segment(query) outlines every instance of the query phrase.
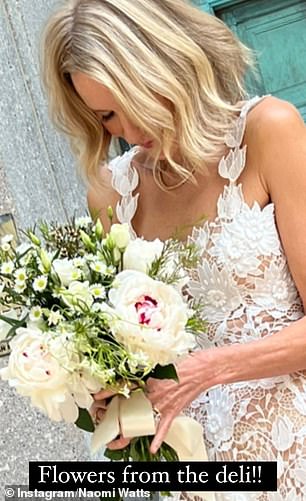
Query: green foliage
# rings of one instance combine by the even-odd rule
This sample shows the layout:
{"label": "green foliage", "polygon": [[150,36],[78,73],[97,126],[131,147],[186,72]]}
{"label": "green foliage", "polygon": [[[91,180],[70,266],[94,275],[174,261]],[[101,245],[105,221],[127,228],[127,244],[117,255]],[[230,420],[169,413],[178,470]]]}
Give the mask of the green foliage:
{"label": "green foliage", "polygon": [[176,284],[183,278],[188,276],[188,271],[193,268],[195,268],[199,261],[200,256],[198,247],[193,243],[186,243],[179,240],[174,240],[170,239],[164,243],[164,247],[160,256],[153,261],[148,273],[153,278],[168,284]]}
{"label": "green foliage", "polygon": [[154,368],[149,376],[158,379],[172,379],[176,381],[176,382],[180,382],[174,365],[170,364],[166,366],[162,366],[158,364],[157,364],[155,368]]}
{"label": "green foliage", "polygon": [[176,451],[166,443],[163,443],[159,449],[156,454],[152,454],[149,449],[154,436],[146,436],[144,437],[139,437],[133,438],[129,444],[125,448],[118,450],[114,450],[106,449],[104,453],[106,457],[112,461],[117,461],[121,460],[126,461],[142,461],[159,462],[164,460],[169,461],[178,461],[178,457]]}
{"label": "green foliage", "polygon": [[79,408],[79,416],[76,422],[75,421],[76,426],[85,431],[93,433],[95,428],[91,417],[89,413],[86,409],[83,409]]}

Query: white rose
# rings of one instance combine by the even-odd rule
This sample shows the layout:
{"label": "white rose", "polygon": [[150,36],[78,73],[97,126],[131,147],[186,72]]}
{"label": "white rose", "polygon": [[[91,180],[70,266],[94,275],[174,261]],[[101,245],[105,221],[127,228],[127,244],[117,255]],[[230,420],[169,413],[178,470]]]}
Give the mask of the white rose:
{"label": "white rose", "polygon": [[66,258],[62,259],[58,259],[54,260],[52,264],[55,271],[59,277],[62,284],[62,285],[67,286],[72,282],[78,278],[79,278],[80,273],[78,269],[74,265],[73,261]]}
{"label": "white rose", "polygon": [[110,232],[110,236],[115,245],[119,250],[123,251],[127,246],[130,240],[130,235],[129,226],[126,222],[122,224],[113,224],[111,227]]}
{"label": "white rose", "polygon": [[[4,340],[12,327],[11,325],[3,320],[0,320],[0,341]],[[15,310],[10,310],[7,312],[3,313],[3,316],[7,317],[11,319],[18,319],[18,316]]]}
{"label": "white rose", "polygon": [[115,336],[126,348],[129,353],[141,353],[146,355],[150,365],[174,363],[177,359],[195,347],[195,337],[190,333],[186,332],[185,328],[189,314],[188,307],[179,293],[174,287],[153,279],[139,271],[123,271],[117,275],[114,288],[110,290],[110,300],[120,319],[112,321],[112,328]]}
{"label": "white rose", "polygon": [[164,245],[158,238],[153,241],[147,241],[141,238],[137,238],[129,243],[125,251],[123,259],[123,268],[128,269],[137,270],[142,272],[147,273],[154,260],[158,258],[161,255]]}
{"label": "white rose", "polygon": [[82,311],[86,308],[90,308],[94,302],[89,286],[89,282],[83,282],[75,281],[69,284],[69,288],[65,290],[60,292],[60,296],[66,305],[73,309]]}
{"label": "white rose", "polygon": [[69,334],[55,336],[52,334],[26,328],[19,328],[16,336],[10,343],[12,351],[9,360],[8,367],[0,370],[0,376],[5,380],[9,380],[11,386],[14,386],[21,395],[30,397],[33,405],[46,413],[51,420],[57,421],[76,422],[79,413],[78,406],[89,408],[93,401],[90,395],[91,390],[99,391],[99,384],[90,380],[90,388],[86,387],[87,380],[82,378],[75,369],[79,366],[79,361],[72,338]]}

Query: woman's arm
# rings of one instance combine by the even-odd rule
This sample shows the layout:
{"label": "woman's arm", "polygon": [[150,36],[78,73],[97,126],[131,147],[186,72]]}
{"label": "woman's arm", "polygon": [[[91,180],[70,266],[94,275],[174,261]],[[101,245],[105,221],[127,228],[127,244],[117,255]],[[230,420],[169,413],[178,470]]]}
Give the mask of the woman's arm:
{"label": "woman's arm", "polygon": [[118,222],[116,216],[116,206],[121,196],[112,188],[112,174],[107,165],[103,165],[100,171],[100,175],[95,184],[89,186],[87,194],[87,202],[89,211],[93,220],[99,218],[103,225],[105,231],[108,232],[111,224],[107,214],[108,207],[112,207],[114,216],[113,221],[114,223]]}
{"label": "woman's arm", "polygon": [[[275,205],[276,222],[289,267],[305,307],[306,303],[306,130],[305,125],[295,108],[288,104],[273,98],[268,98],[254,109],[247,134],[248,151],[258,166],[258,171],[263,183]],[[180,384],[170,381],[162,382],[151,379],[148,383],[148,394],[153,406],[161,411],[161,418],[158,430],[151,446],[151,452],[155,453],[162,442],[173,419],[202,392],[216,385],[283,375],[306,369],[306,318],[304,317],[275,334],[249,343],[232,345],[197,352],[188,357],[178,367]]]}
{"label": "woman's arm", "polygon": [[177,368],[179,379],[179,384],[172,381],[161,381],[149,378],[147,385],[147,394],[154,408],[159,410],[161,417],[158,429],[150,449],[152,453],[156,452],[162,443],[172,421],[178,414],[203,392],[217,385],[277,376],[302,370],[306,368],[306,317],[287,327],[275,334],[256,341],[243,344],[235,344],[213,349],[197,351],[189,356],[180,363]]}

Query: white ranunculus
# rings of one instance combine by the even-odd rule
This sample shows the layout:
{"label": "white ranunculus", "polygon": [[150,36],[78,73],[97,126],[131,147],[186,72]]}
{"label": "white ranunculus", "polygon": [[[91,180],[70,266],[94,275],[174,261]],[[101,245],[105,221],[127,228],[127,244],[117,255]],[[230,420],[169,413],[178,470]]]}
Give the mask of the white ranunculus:
{"label": "white ranunculus", "polygon": [[84,310],[84,308],[89,308],[93,305],[94,300],[90,291],[89,282],[83,282],[75,281],[70,284],[67,290],[61,290],[60,296],[66,305],[73,309],[78,310]]}
{"label": "white ranunculus", "polygon": [[165,365],[173,363],[180,357],[188,353],[188,351],[195,347],[195,337],[185,330],[189,312],[188,307],[179,293],[174,287],[153,279],[139,271],[126,270],[118,274],[115,281],[115,287],[110,290],[109,298],[120,319],[112,321],[112,328],[116,339],[124,345],[129,353],[141,353],[147,355],[149,364],[154,365],[158,364]]}
{"label": "white ranunculus", "polygon": [[[4,340],[12,327],[11,325],[3,320],[0,320],[0,341]],[[10,310],[7,312],[3,313],[3,316],[7,317],[11,319],[18,319],[18,316],[16,311],[14,310]]]}
{"label": "white ranunculus", "polygon": [[137,270],[142,272],[147,273],[154,260],[158,258],[161,254],[163,249],[163,244],[158,238],[153,241],[147,241],[141,238],[137,238],[129,243],[125,251],[123,259],[124,269],[128,269]]}
{"label": "white ranunculus", "polygon": [[[33,405],[46,413],[51,420],[58,421],[75,422],[78,417],[78,405],[89,408],[93,400],[90,394],[92,389],[98,391],[99,383],[94,384],[90,381],[90,388],[86,385],[87,381],[80,376],[76,370],[79,364],[79,360],[70,334],[55,335],[49,332],[43,332],[26,328],[20,328],[10,344],[12,349],[7,368],[0,369],[0,376],[5,380],[9,380],[10,385],[16,388],[17,392],[24,396],[30,396]],[[77,396],[73,393],[77,387]]]}
{"label": "white ranunculus", "polygon": [[54,260],[52,264],[55,271],[59,277],[62,284],[62,285],[67,286],[72,282],[78,278],[80,273],[76,266],[75,266],[73,261],[66,258],[62,259],[58,259]]}
{"label": "white ranunculus", "polygon": [[129,226],[126,222],[122,224],[113,224],[111,227],[110,232],[110,236],[115,245],[118,249],[122,251],[126,248],[130,241],[130,235]]}

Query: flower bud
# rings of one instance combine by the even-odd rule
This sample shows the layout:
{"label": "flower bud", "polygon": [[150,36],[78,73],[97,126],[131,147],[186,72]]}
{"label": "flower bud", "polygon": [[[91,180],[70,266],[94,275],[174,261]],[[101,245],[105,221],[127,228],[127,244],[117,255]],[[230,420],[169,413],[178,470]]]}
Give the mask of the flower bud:
{"label": "flower bud", "polygon": [[35,246],[41,246],[41,242],[40,240],[33,232],[29,231],[28,232],[27,234],[31,241]]}
{"label": "flower bud", "polygon": [[121,253],[120,251],[116,246],[113,250],[114,263],[117,264],[119,264],[121,259]]}
{"label": "flower bud", "polygon": [[112,224],[110,232],[110,236],[113,241],[115,245],[120,251],[124,251],[128,244],[130,240],[129,224],[125,223],[123,224]]}
{"label": "flower bud", "polygon": [[39,256],[40,256],[41,262],[45,271],[48,272],[51,270],[51,261],[48,256],[47,253],[44,249],[41,249]]}
{"label": "flower bud", "polygon": [[82,230],[80,230],[80,235],[81,239],[84,244],[88,249],[93,251],[95,250],[95,246],[94,244],[88,235]]}
{"label": "flower bud", "polygon": [[103,226],[99,218],[98,218],[95,225],[95,233],[98,240],[101,241],[104,235],[104,231]]}
{"label": "flower bud", "polygon": [[109,206],[107,210],[107,215],[110,220],[111,222],[113,218],[113,210],[111,206]]}

